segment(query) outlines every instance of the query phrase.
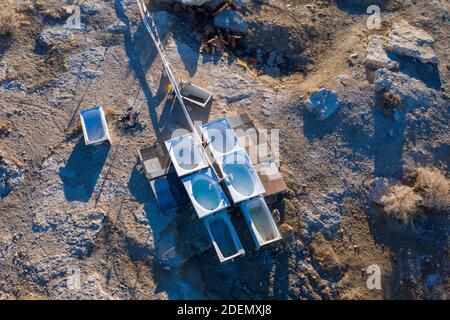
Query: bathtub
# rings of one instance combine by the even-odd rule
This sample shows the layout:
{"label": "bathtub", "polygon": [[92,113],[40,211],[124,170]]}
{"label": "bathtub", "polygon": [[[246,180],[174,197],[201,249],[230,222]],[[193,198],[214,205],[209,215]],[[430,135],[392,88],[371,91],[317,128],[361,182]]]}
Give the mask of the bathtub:
{"label": "bathtub", "polygon": [[80,116],[84,138],[86,145],[97,144],[106,141],[110,141],[110,137],[108,129],[104,112],[101,106],[100,106],[80,111]]}
{"label": "bathtub", "polygon": [[269,208],[263,198],[258,197],[241,203],[240,207],[246,222],[249,228],[253,238],[256,244],[256,248],[259,249],[260,247],[279,240],[282,238]]}
{"label": "bathtub", "polygon": [[190,133],[185,135],[174,138],[165,142],[169,155],[177,173],[181,177],[195,172],[204,169],[208,167],[205,157],[203,148],[199,144],[195,143],[195,141],[192,133]]}
{"label": "bathtub", "polygon": [[203,218],[223,209],[227,208],[230,204],[216,176],[212,170],[209,168],[185,177],[181,179],[196,212],[199,218]]}
{"label": "bathtub", "polygon": [[224,262],[246,253],[245,252],[228,215],[225,209],[215,214],[202,219],[211,238],[215,250],[219,258],[220,262]]}
{"label": "bathtub", "polygon": [[216,160],[221,175],[224,179],[226,187],[229,192],[232,199],[235,204],[255,197],[265,193],[265,189],[252,163],[244,149],[238,149],[238,150],[219,156]]}
{"label": "bathtub", "polygon": [[208,148],[211,152],[214,158],[223,154],[231,152],[241,148],[237,138],[232,127],[227,118],[220,118],[220,119],[210,122],[202,126],[201,129],[204,139],[207,143]]}

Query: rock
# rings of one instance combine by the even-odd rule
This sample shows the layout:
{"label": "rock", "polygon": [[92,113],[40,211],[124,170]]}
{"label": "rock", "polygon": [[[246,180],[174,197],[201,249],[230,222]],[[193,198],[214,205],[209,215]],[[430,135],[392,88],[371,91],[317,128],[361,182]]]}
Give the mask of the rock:
{"label": "rock", "polygon": [[275,52],[276,51],[271,51],[269,55],[269,57],[267,61],[267,65],[268,65],[271,67],[273,67],[281,65],[284,63],[285,63],[285,59],[280,55]]}
{"label": "rock", "polygon": [[246,32],[249,27],[245,19],[239,12],[229,9],[223,11],[218,15],[214,19],[214,24],[216,27],[228,29],[232,31],[239,32]]}
{"label": "rock", "polygon": [[337,82],[343,85],[344,86],[346,86],[347,85],[349,80],[349,76],[344,74],[342,74],[337,77]]}
{"label": "rock", "polygon": [[19,166],[13,163],[8,161],[0,154],[0,198],[7,196],[12,190],[18,187],[23,183],[25,170]]}
{"label": "rock", "polygon": [[340,102],[337,96],[336,92],[328,89],[322,88],[311,96],[309,100],[306,103],[306,107],[308,111],[316,115],[316,120],[324,120],[330,116],[338,109]]}
{"label": "rock", "polygon": [[93,3],[83,3],[81,6],[81,11],[83,14],[91,16],[94,15],[101,13],[103,10],[104,9],[97,4]]}
{"label": "rock", "polygon": [[348,60],[349,66],[353,66],[357,64],[359,61],[359,54],[357,53],[353,53],[349,56]]}
{"label": "rock", "polygon": [[264,116],[269,117],[271,115],[271,111],[267,109],[263,108],[261,112]]}
{"label": "rock", "polygon": [[124,22],[120,21],[118,21],[113,24],[109,25],[106,30],[111,33],[118,34],[126,32],[128,28],[126,24]]}
{"label": "rock", "polygon": [[71,34],[68,30],[63,28],[59,26],[47,28],[40,33],[36,40],[35,47],[35,52],[38,54],[46,54],[57,46],[58,42],[67,41],[70,39],[70,34]]}
{"label": "rock", "polygon": [[389,131],[389,135],[392,137],[396,136],[395,135],[395,131],[392,127]]}
{"label": "rock", "polygon": [[369,199],[370,201],[375,203],[381,205],[381,199],[387,192],[389,188],[393,183],[393,181],[389,179],[382,177],[375,179],[372,184],[372,187],[369,193]]}
{"label": "rock", "polygon": [[401,24],[394,24],[389,36],[388,42],[385,49],[400,56],[404,56],[417,59],[424,63],[438,64],[439,60],[434,51],[434,40],[431,35],[420,29],[413,27],[406,23]]}
{"label": "rock", "polygon": [[366,51],[366,56],[365,61],[366,65],[374,69],[386,68],[391,70],[398,69],[398,63],[388,58],[388,57],[384,48],[385,43],[386,39],[381,36],[370,36],[368,44]]}
{"label": "rock", "polygon": [[134,217],[136,222],[140,224],[148,225],[148,219],[147,219],[145,211],[144,212],[143,208],[141,208],[139,209],[133,213]]}
{"label": "rock", "polygon": [[406,155],[408,156],[413,160],[416,166],[426,166],[427,163],[429,159],[429,155],[420,149],[418,148],[414,148]]}
{"label": "rock", "polygon": [[386,91],[398,95],[404,103],[409,108],[422,107],[427,106],[435,102],[438,97],[437,96],[435,91],[429,88],[421,81],[410,77],[405,74],[393,72],[387,69],[378,69],[374,75],[374,90],[379,92]]}
{"label": "rock", "polygon": [[201,6],[208,2],[212,1],[210,0],[163,0],[166,2],[176,2],[191,6]]}
{"label": "rock", "polygon": [[21,92],[25,93],[27,90],[26,86],[20,82],[19,81],[11,80],[3,80],[5,81],[0,81],[0,88],[4,88],[5,89],[14,91]]}

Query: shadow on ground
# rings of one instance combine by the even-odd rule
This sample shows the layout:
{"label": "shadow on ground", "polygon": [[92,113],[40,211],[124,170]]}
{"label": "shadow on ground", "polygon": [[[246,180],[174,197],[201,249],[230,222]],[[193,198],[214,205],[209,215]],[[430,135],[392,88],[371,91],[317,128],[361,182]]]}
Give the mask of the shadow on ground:
{"label": "shadow on ground", "polygon": [[405,141],[405,124],[406,108],[399,108],[399,121],[397,121],[391,116],[386,116],[379,107],[372,107],[373,133],[367,131],[363,131],[364,127],[349,117],[346,108],[358,108],[349,104],[343,103],[338,110],[331,116],[323,121],[317,121],[313,115],[304,108],[301,108],[301,115],[304,123],[303,130],[304,135],[310,142],[314,144],[328,136],[336,135],[351,149],[351,153],[345,156],[354,163],[356,158],[363,156],[373,160],[374,164],[374,168],[373,175],[378,176],[402,178],[403,173],[403,149]]}
{"label": "shadow on ground", "polygon": [[139,171],[136,164],[133,168],[128,185],[129,190],[137,202],[141,203],[145,203],[153,200],[154,198],[149,182],[147,178],[144,173]]}
{"label": "shadow on ground", "polygon": [[65,196],[68,201],[78,201],[87,202],[91,197],[100,174],[110,151],[110,143],[105,143],[94,146],[86,146],[83,139],[80,139],[74,148],[65,166],[60,169],[59,174],[63,183]]}
{"label": "shadow on ground", "polygon": [[[369,227],[377,243],[389,248],[393,254],[392,261],[392,269],[385,272],[382,281],[383,298],[388,299],[419,299],[422,295],[426,299],[443,299],[439,296],[439,285],[445,288],[448,277],[448,232],[446,224],[447,214],[431,213],[429,217],[416,220],[414,225],[405,225],[397,221],[381,215],[378,208],[372,207],[369,211]],[[429,281],[434,278],[433,284]]]}

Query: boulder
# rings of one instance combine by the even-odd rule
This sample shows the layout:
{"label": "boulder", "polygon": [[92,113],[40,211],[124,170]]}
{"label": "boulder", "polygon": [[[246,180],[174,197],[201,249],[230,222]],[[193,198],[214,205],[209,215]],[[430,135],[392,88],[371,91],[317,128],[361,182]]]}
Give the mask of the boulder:
{"label": "boulder", "polygon": [[306,103],[306,107],[308,111],[316,115],[316,120],[323,120],[327,118],[333,114],[338,108],[340,104],[340,102],[335,91],[326,88],[322,88],[311,96],[309,100]]}
{"label": "boulder", "polygon": [[118,34],[123,33],[128,29],[127,25],[123,22],[122,21],[118,21],[108,26],[106,30],[111,33]]}
{"label": "boulder", "polygon": [[244,16],[238,12],[234,10],[229,9],[223,11],[218,15],[214,19],[214,25],[219,28],[223,28],[228,29],[235,32],[246,32],[248,28],[248,24],[245,20]]}
{"label": "boulder", "polygon": [[100,13],[104,10],[103,9],[99,4],[93,3],[83,3],[81,6],[81,12],[86,15],[92,16]]}
{"label": "boulder", "polygon": [[381,199],[387,192],[389,188],[389,187],[393,185],[393,181],[389,179],[384,177],[379,177],[381,178],[377,178],[373,181],[371,189],[369,193],[369,199],[370,201],[375,203],[381,205]]}
{"label": "boulder", "polygon": [[417,59],[423,63],[428,63],[437,64],[439,60],[434,51],[434,40],[432,36],[420,29],[413,27],[406,23],[394,24],[392,29],[389,34],[388,42],[385,49],[398,55]]}
{"label": "boulder", "polygon": [[428,106],[434,102],[438,98],[435,91],[427,87],[426,84],[421,81],[402,73],[393,72],[387,69],[378,69],[374,75],[374,90],[380,92],[384,91],[399,95],[404,104],[411,108]]}
{"label": "boulder", "polygon": [[398,68],[398,63],[392,60],[388,57],[384,47],[386,40],[384,37],[375,35],[369,37],[368,45],[366,51],[365,65],[369,67],[375,69],[385,68],[393,70]]}

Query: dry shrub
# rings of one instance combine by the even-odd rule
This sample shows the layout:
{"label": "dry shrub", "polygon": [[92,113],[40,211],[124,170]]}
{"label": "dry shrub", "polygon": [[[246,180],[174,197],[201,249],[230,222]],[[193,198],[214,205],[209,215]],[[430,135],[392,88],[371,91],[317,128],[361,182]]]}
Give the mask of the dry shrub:
{"label": "dry shrub", "polygon": [[34,6],[37,11],[38,11],[40,15],[48,17],[55,19],[61,19],[66,16],[67,16],[66,8],[69,3],[74,2],[72,1],[67,1],[67,5],[65,1],[57,0],[35,0],[34,2]]}
{"label": "dry shrub", "polygon": [[119,109],[117,107],[113,106],[104,106],[103,109],[105,114],[105,118],[110,121],[112,121],[118,117],[120,113]]}
{"label": "dry shrub", "polygon": [[16,29],[18,27],[17,16],[16,12],[14,8],[11,0],[2,0],[0,3],[0,36],[8,35],[13,33]]}
{"label": "dry shrub", "polygon": [[378,102],[379,104],[382,108],[383,112],[387,115],[392,115],[395,109],[399,107],[400,106],[402,101],[400,96],[396,94],[389,92],[384,92],[382,96],[379,97],[379,101]]}
{"label": "dry shrub", "polygon": [[422,197],[422,205],[426,208],[432,210],[443,210],[447,209],[450,204],[450,182],[438,169],[426,168],[417,168],[417,175],[415,185],[415,189]]}
{"label": "dry shrub", "polygon": [[404,223],[410,222],[413,217],[417,214],[418,207],[422,199],[420,195],[416,194],[412,188],[407,186],[401,185],[393,185],[388,189],[386,194],[381,198],[380,202],[383,206],[386,213],[400,220]]}

